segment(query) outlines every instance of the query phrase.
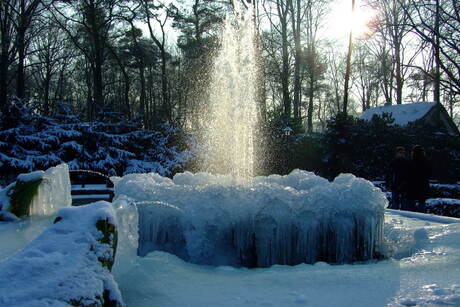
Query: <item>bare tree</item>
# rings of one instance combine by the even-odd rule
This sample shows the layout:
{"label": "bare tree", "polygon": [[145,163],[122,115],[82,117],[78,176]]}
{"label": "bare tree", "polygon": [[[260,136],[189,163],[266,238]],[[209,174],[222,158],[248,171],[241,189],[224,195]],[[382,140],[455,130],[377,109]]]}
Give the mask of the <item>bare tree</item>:
{"label": "bare tree", "polygon": [[48,7],[53,17],[53,21],[63,29],[76,48],[85,56],[89,65],[91,81],[88,86],[87,115],[88,119],[94,119],[96,115],[101,116],[105,107],[104,90],[105,85],[104,80],[104,65],[109,52],[108,47],[116,15],[116,0],[80,0],[78,1],[71,1],[63,3],[53,2]]}
{"label": "bare tree", "polygon": [[[430,1],[426,0],[418,1],[410,0],[409,2],[414,11],[414,14],[409,15],[408,24],[411,30],[415,33],[425,42],[430,44],[433,49],[434,69],[432,72],[424,70],[424,73],[432,75],[435,87],[434,92],[434,100],[440,101],[441,86],[448,91],[460,96],[460,84],[459,80],[460,70],[460,38],[459,34],[460,24],[460,7],[458,1],[454,0],[442,0]],[[419,69],[424,69],[420,66]]]}
{"label": "bare tree", "polygon": [[369,1],[371,6],[378,11],[378,21],[374,24],[376,33],[377,31],[385,42],[391,48],[392,60],[394,64],[392,69],[394,81],[396,104],[401,104],[403,99],[403,89],[405,80],[407,73],[407,68],[406,64],[411,61],[407,61],[406,57],[409,52],[407,39],[410,32],[410,28],[407,24],[410,17],[411,11],[407,1],[391,0],[379,0],[375,1]]}

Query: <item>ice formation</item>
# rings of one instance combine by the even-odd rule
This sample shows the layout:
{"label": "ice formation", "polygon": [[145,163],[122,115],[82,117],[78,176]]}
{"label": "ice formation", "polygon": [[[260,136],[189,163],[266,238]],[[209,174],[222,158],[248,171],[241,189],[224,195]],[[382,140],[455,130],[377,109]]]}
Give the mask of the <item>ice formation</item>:
{"label": "ice formation", "polygon": [[[54,213],[59,209],[71,206],[72,202],[71,193],[71,186],[68,167],[67,164],[61,164],[55,167],[52,167],[45,171],[37,171],[19,175],[17,179],[24,182],[42,179],[42,183],[39,185],[37,193],[33,198],[30,208],[30,215],[49,215]],[[0,204],[4,204],[0,208],[3,214],[7,214],[10,203],[8,195],[10,189],[14,188],[15,182],[5,188],[0,190]]]}
{"label": "ice formation", "polygon": [[[71,196],[71,186],[67,164],[62,164],[51,168],[40,174],[43,181],[39,187],[37,195],[34,199],[31,206],[31,215],[49,215],[55,213],[58,209],[71,206],[72,201]],[[30,177],[30,175],[19,175],[19,179],[26,177]]]}
{"label": "ice formation", "polygon": [[234,184],[231,176],[220,175],[181,173],[170,179],[154,174],[132,174],[123,177],[115,186],[116,204],[134,204],[138,218],[138,238],[131,234],[131,238],[138,239],[137,251],[140,256],[155,250],[170,252],[190,262],[200,264],[266,267],[276,264],[312,263],[319,261],[342,263],[372,259],[380,256],[382,239],[384,209],[387,202],[383,193],[369,182],[349,174],[342,174],[332,182],[306,171],[296,170],[286,176],[273,175],[266,177],[255,177],[252,183],[245,185]]}

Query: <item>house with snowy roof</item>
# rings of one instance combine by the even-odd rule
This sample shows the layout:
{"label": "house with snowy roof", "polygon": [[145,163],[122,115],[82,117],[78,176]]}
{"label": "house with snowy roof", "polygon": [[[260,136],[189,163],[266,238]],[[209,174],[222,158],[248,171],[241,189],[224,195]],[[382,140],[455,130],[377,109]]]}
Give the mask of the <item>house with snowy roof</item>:
{"label": "house with snowy roof", "polygon": [[419,102],[415,103],[411,103],[398,105],[386,105],[369,109],[362,113],[360,118],[366,120],[370,120],[375,116],[382,117],[385,113],[390,115],[394,120],[393,124],[396,125],[405,126],[411,123],[417,122],[419,124],[425,125],[438,132],[444,132],[453,135],[460,136],[458,128],[442,104],[433,102]]}

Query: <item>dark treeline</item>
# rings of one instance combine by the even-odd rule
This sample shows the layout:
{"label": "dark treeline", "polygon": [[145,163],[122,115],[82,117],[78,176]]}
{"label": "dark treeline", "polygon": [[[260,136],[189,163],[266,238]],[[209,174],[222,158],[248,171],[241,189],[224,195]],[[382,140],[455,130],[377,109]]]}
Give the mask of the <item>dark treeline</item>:
{"label": "dark treeline", "polygon": [[[126,1],[104,0],[1,0],[0,5],[0,110],[4,122],[8,120],[10,105],[17,97],[27,105],[33,105],[35,114],[52,118],[63,104],[69,106],[79,119],[88,122],[112,122],[111,114],[121,114],[125,122],[136,121],[137,128],[155,130],[166,121],[189,131],[199,130],[204,123],[198,119],[204,103],[213,51],[218,44],[219,28],[225,14],[233,9],[230,1],[179,0],[170,2],[144,0]],[[353,34],[349,75],[345,74],[349,52],[327,37],[327,16],[338,2],[331,0],[257,0],[255,4],[254,21],[258,35],[261,75],[259,105],[261,126],[280,131],[287,126],[293,127],[295,133],[323,131],[329,120],[345,110],[354,116],[369,108],[387,103],[398,104],[410,101],[439,101],[445,105],[451,116],[455,116],[455,107],[460,99],[460,8],[457,0],[381,0],[360,2],[374,13],[367,34]],[[345,89],[350,91],[348,100],[344,99]],[[348,87],[344,87],[345,79],[349,80]]]}
{"label": "dark treeline", "polygon": [[[219,24],[232,6],[230,2],[198,0],[167,2],[144,0],[128,1],[96,0],[55,1],[50,0],[2,0],[0,6],[0,107],[3,112],[10,97],[26,98],[39,104],[39,111],[44,115],[51,115],[62,101],[70,105],[87,120],[104,120],[104,112],[121,112],[129,119],[141,115],[144,127],[151,128],[162,121],[174,121],[183,126],[198,125],[194,118],[203,102],[202,92],[208,82],[206,74],[213,48],[217,43]],[[348,109],[343,106],[343,96],[347,54],[325,37],[326,17],[337,2],[330,0],[259,0],[256,4],[255,21],[259,34],[259,44],[262,73],[260,102],[262,119],[267,120],[282,115],[285,120],[294,120],[296,128],[311,131],[325,127],[326,120],[345,109],[354,115],[370,107],[386,103],[400,104],[406,101],[441,101],[452,114],[460,94],[460,39],[458,35],[460,27],[459,2],[454,0],[427,1],[411,0],[382,0],[361,2],[375,14],[369,26],[369,34],[355,38],[352,54],[350,84],[351,95]],[[179,37],[172,43],[172,31]]]}

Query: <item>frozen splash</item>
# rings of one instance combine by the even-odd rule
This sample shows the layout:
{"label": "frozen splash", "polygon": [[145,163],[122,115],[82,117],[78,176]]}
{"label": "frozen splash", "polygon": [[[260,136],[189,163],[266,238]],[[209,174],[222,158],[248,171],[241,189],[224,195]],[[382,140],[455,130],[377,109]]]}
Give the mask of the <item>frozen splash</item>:
{"label": "frozen splash", "polygon": [[256,92],[257,68],[256,61],[255,32],[252,15],[252,9],[241,10],[235,2],[235,12],[228,15],[225,21],[220,42],[220,47],[215,58],[209,90],[209,107],[208,112],[204,112],[203,122],[209,123],[204,130],[205,149],[202,153],[202,170],[214,173],[231,174],[233,178],[247,179],[253,176],[254,160],[254,134],[257,123]]}
{"label": "frozen splash", "polygon": [[249,184],[234,184],[231,175],[220,175],[181,173],[170,179],[154,174],[132,174],[123,177],[115,186],[116,203],[123,208],[123,218],[136,227],[128,236],[130,244],[141,257],[156,250],[172,253],[189,262],[200,264],[241,266],[250,267],[267,267],[277,263],[290,265],[323,261],[334,263],[346,263],[377,258],[382,254],[384,211],[387,201],[383,193],[369,182],[349,174],[339,176],[332,182],[308,172],[297,170],[286,176],[273,175],[266,177],[256,177]]}

